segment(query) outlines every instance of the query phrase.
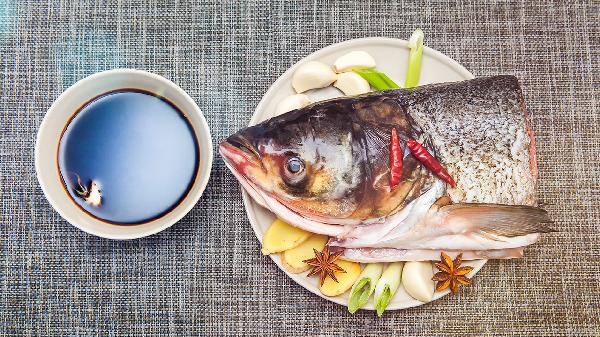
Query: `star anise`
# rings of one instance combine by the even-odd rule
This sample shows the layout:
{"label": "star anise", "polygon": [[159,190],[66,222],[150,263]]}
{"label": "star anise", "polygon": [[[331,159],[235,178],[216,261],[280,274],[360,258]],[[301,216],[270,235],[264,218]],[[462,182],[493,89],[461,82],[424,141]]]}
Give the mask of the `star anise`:
{"label": "star anise", "polygon": [[464,276],[473,270],[473,267],[468,266],[460,267],[462,260],[462,253],[458,255],[454,261],[445,253],[441,251],[441,262],[436,262],[435,265],[440,271],[433,276],[432,280],[437,281],[436,288],[437,291],[441,291],[449,287],[453,294],[459,293],[458,292],[460,285],[468,285],[472,283],[470,279]]}
{"label": "star anise", "polygon": [[320,273],[320,278],[319,283],[321,287],[324,282],[326,277],[329,276],[336,282],[339,282],[335,276],[335,272],[347,273],[346,271],[334,263],[344,251],[341,251],[331,254],[328,246],[325,246],[322,252],[320,252],[315,249],[313,249],[315,256],[315,258],[304,260],[302,261],[312,267],[312,269],[307,276],[309,277]]}

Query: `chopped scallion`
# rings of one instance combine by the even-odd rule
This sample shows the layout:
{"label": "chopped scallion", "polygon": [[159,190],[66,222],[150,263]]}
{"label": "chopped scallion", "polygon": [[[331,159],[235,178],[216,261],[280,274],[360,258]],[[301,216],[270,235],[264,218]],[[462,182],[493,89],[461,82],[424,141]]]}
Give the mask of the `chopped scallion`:
{"label": "chopped scallion", "polygon": [[374,290],[383,270],[383,263],[373,263],[367,265],[363,270],[352,288],[350,298],[348,302],[348,309],[350,313],[353,313],[366,304]]}
{"label": "chopped scallion", "polygon": [[380,318],[399,287],[401,280],[403,262],[396,262],[394,263],[390,263],[379,279],[376,286],[374,298],[375,306],[378,315]]}
{"label": "chopped scallion", "polygon": [[356,69],[352,70],[368,81],[371,86],[377,90],[384,90],[396,88],[400,88],[400,86],[398,85],[385,74],[376,70],[372,69]]}
{"label": "chopped scallion", "polygon": [[410,49],[408,70],[406,79],[405,84],[405,88],[409,88],[416,87],[418,84],[420,76],[422,59],[423,50],[424,32],[420,29],[416,29],[411,36],[408,45]]}

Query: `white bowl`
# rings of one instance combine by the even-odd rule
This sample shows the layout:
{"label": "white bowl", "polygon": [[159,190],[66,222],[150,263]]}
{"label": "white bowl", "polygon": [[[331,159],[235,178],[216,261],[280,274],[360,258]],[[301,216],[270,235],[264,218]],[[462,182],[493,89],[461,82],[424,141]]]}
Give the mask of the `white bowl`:
{"label": "white bowl", "polygon": [[[201,196],[208,182],[213,158],[210,130],[200,109],[189,95],[174,83],[158,75],[143,71],[130,69],[115,69],[94,74],[77,82],[60,95],[48,110],[38,132],[35,150],[36,173],[42,189],[47,199],[54,209],[66,220],[74,226],[88,233],[105,238],[122,240],[139,238],[157,233],[173,225],[192,209]],[[110,91],[125,88],[141,89],[158,94],[173,103],[188,119],[197,137],[199,146],[199,164],[194,182],[187,196],[172,210],[160,218],[139,225],[113,225],[95,218],[80,209],[70,198],[63,186],[57,164],[57,156],[60,139],[63,130],[73,114],[88,101],[97,96]]]}
{"label": "white bowl", "polygon": [[[336,58],[351,51],[360,50],[366,51],[373,56],[377,63],[376,69],[385,73],[398,83],[403,85],[406,74],[409,53],[408,42],[404,40],[375,37],[351,40],[332,45],[308,55],[291,67],[277,79],[264,95],[257,107],[251,121],[251,125],[256,124],[270,117],[272,112],[276,110],[278,103],[286,97],[295,93],[291,85],[291,79],[296,67],[309,61],[319,61],[329,65],[333,64]],[[432,83],[460,81],[474,78],[472,74],[461,65],[447,56],[429,47],[424,47],[420,80],[419,85]],[[243,190],[243,201],[252,227],[256,235],[261,242],[265,232],[275,218],[274,214],[255,203],[247,193]],[[317,284],[318,278],[310,278],[306,277],[307,272],[296,274],[290,273],[283,268],[279,254],[269,255],[280,269],[296,282],[311,292],[328,300],[347,307],[349,292],[335,297],[326,297],[319,290]],[[409,296],[401,287],[392,299],[386,310],[404,309],[425,304]],[[338,90],[332,87],[311,91],[306,93],[312,101],[317,101],[343,95]],[[473,266],[474,270],[469,274],[470,278],[482,268],[486,260],[465,261],[465,265]],[[435,292],[433,300],[439,299],[450,292],[446,290],[442,292]],[[372,299],[361,309],[374,310]]]}

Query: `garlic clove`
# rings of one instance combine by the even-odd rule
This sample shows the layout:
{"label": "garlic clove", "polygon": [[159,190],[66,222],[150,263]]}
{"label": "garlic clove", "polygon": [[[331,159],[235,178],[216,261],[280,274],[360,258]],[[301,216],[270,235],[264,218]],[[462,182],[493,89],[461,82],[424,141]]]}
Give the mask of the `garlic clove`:
{"label": "garlic clove", "polygon": [[376,63],[374,59],[371,55],[364,51],[352,51],[340,57],[334,62],[333,66],[333,70],[338,73],[348,72],[354,69],[376,68]]}
{"label": "garlic clove", "polygon": [[100,187],[98,183],[94,181],[93,180],[89,189],[89,195],[84,198],[85,201],[91,205],[95,207],[101,207],[102,201],[102,195]]}
{"label": "garlic clove", "polygon": [[312,103],[310,99],[306,95],[302,94],[297,94],[286,97],[277,105],[275,112],[272,117],[278,116],[293,110],[302,108]]}
{"label": "garlic clove", "polygon": [[412,261],[410,262],[406,262],[402,273],[402,283],[407,293],[412,297],[423,302],[428,302],[432,300],[435,289],[435,283],[432,279],[434,273],[432,265],[429,261]]}
{"label": "garlic clove", "polygon": [[363,78],[359,75],[353,72],[346,72],[338,75],[338,79],[334,84],[334,86],[342,91],[346,95],[357,95],[366,93],[370,91],[370,86],[368,82]]}
{"label": "garlic clove", "polygon": [[311,61],[300,66],[295,72],[292,79],[292,85],[297,93],[301,93],[311,89],[314,89],[326,87],[332,84],[336,80],[337,76],[331,69],[331,68],[320,62],[315,61]]}

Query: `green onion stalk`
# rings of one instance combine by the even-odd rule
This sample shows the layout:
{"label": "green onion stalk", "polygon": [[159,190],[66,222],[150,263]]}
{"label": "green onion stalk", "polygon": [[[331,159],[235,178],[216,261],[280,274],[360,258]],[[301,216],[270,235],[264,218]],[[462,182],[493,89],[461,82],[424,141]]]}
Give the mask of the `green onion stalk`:
{"label": "green onion stalk", "polygon": [[397,84],[390,78],[385,74],[376,70],[372,69],[354,69],[353,71],[359,75],[367,81],[371,86],[377,90],[385,90],[389,89],[400,88],[401,87]]}
{"label": "green onion stalk", "polygon": [[423,51],[424,32],[420,29],[416,29],[410,37],[408,45],[410,49],[408,70],[406,79],[405,84],[405,88],[409,88],[416,87],[418,84],[420,76]]}
{"label": "green onion stalk", "polygon": [[363,270],[352,288],[350,298],[348,302],[348,309],[350,313],[355,313],[356,311],[367,303],[371,295],[374,291],[377,283],[383,271],[383,263],[373,263],[368,265]]}
{"label": "green onion stalk", "polygon": [[403,266],[403,262],[397,262],[393,263],[390,263],[379,279],[376,286],[374,296],[375,308],[379,317],[381,317],[383,313],[389,304],[390,301],[400,286]]}

